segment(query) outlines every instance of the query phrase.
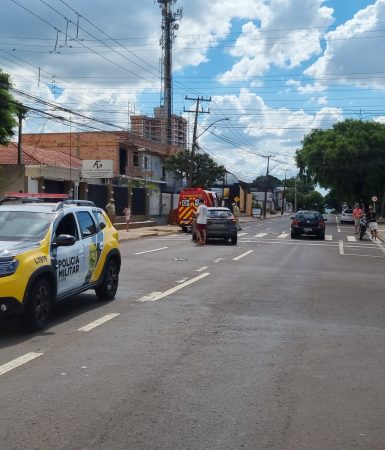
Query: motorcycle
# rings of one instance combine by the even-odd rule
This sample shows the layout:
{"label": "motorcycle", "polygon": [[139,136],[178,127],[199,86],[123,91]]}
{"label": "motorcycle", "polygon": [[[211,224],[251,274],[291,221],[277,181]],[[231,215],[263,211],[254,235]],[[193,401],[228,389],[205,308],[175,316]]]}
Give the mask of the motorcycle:
{"label": "motorcycle", "polygon": [[362,217],[360,220],[359,226],[360,234],[359,240],[362,240],[364,235],[365,235],[368,228],[368,221],[366,217]]}

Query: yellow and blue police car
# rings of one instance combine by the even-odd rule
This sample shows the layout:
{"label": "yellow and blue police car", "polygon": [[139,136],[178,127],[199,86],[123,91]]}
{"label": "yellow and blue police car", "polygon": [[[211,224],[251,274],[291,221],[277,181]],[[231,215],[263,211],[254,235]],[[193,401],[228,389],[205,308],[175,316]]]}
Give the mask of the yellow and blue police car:
{"label": "yellow and blue police car", "polygon": [[46,203],[26,198],[11,199],[7,198],[0,203],[0,318],[20,315],[22,323],[26,329],[33,331],[43,328],[48,322],[52,305],[56,302],[92,288],[101,300],[109,300],[114,298],[117,291],[121,259],[118,242],[118,233],[109,220],[105,212],[89,201],[77,200],[65,200],[53,203]]}

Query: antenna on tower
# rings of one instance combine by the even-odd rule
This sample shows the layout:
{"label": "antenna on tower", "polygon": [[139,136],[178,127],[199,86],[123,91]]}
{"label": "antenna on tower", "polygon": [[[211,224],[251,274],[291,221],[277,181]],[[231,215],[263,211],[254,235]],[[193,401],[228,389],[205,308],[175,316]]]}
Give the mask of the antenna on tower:
{"label": "antenna on tower", "polygon": [[171,127],[172,105],[172,44],[176,37],[175,31],[179,30],[179,25],[177,22],[183,17],[183,8],[178,8],[175,13],[172,8],[178,0],[157,0],[158,4],[162,11],[162,37],[160,43],[162,50],[162,59],[161,64],[162,68],[161,72],[162,76],[162,94],[160,104],[165,123],[164,128],[164,141],[171,145]]}

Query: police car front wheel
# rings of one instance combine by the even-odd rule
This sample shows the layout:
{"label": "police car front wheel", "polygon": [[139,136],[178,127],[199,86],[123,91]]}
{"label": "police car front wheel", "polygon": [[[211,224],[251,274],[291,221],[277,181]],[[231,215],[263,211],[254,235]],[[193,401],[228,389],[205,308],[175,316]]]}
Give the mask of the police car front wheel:
{"label": "police car front wheel", "polygon": [[52,288],[49,282],[46,278],[39,278],[34,282],[27,300],[27,302],[24,313],[22,317],[22,326],[29,331],[36,331],[42,329],[48,321],[51,309],[52,299]]}
{"label": "police car front wheel", "polygon": [[118,286],[119,268],[117,262],[112,259],[108,263],[104,274],[102,283],[97,287],[95,289],[96,294],[100,300],[109,300],[114,298],[117,291]]}

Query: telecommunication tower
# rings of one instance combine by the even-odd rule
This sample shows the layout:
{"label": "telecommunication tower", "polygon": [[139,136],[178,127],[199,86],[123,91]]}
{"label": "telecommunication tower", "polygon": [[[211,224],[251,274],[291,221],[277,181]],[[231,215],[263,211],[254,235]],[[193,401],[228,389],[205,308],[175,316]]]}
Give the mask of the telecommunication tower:
{"label": "telecommunication tower", "polygon": [[176,37],[175,33],[179,28],[177,21],[181,19],[183,14],[182,8],[178,9],[174,12],[173,7],[178,0],[157,0],[158,4],[162,11],[162,36],[160,42],[162,50],[162,59],[161,63],[162,71],[162,88],[161,107],[164,112],[165,124],[165,133],[167,137],[167,143],[171,145],[171,128],[172,106],[172,44]]}

